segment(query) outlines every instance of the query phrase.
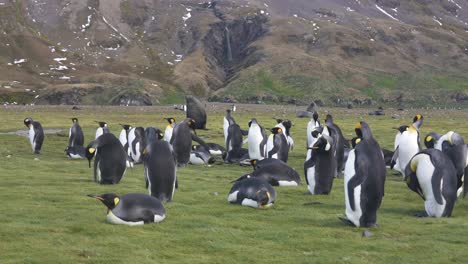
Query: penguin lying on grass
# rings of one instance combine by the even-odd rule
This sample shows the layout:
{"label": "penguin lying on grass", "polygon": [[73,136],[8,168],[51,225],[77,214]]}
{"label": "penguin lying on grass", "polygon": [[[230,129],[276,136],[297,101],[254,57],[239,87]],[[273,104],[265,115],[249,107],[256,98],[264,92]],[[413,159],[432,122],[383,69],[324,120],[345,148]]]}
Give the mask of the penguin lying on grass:
{"label": "penguin lying on grass", "polygon": [[235,203],[239,204],[243,206],[247,206],[255,208],[267,208],[273,205],[275,201],[276,197],[276,192],[273,188],[268,182],[261,178],[253,177],[249,177],[251,178],[246,178],[239,181],[236,181],[230,191],[227,199],[229,203]]}
{"label": "penguin lying on grass", "polygon": [[158,223],[164,220],[166,216],[166,211],[160,200],[154,197],[145,194],[137,193],[130,193],[120,197],[113,193],[105,193],[107,194],[97,195],[91,194],[87,196],[100,200],[108,209],[106,219],[109,224],[119,224],[133,226],[151,223]]}

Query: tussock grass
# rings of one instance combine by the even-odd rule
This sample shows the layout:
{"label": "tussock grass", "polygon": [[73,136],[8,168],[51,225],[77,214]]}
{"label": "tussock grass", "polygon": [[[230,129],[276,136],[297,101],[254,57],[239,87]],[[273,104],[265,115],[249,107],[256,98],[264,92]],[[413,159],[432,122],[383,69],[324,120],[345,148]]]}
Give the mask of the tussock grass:
{"label": "tussock grass", "polygon": [[[27,139],[16,135],[0,135],[0,198],[2,210],[0,214],[0,263],[398,263],[466,263],[468,253],[465,249],[468,230],[468,199],[457,201],[452,218],[437,219],[412,217],[413,213],[424,210],[422,199],[408,189],[401,179],[391,171],[387,171],[386,191],[382,206],[378,213],[379,228],[372,228],[373,237],[363,238],[361,234],[364,229],[345,226],[336,217],[344,214],[343,179],[335,179],[332,194],[325,196],[304,195],[306,188],[302,169],[305,156],[305,130],[308,120],[294,118],[294,107],[268,106],[239,106],[233,116],[242,128],[246,128],[248,119],[255,117],[267,128],[274,125],[273,117],[288,117],[295,123],[291,131],[297,146],[290,155],[290,163],[302,176],[303,186],[277,188],[278,196],[276,205],[267,210],[258,210],[227,204],[226,198],[232,181],[252,169],[235,165],[217,164],[212,167],[190,166],[178,170],[179,186],[173,202],[165,204],[168,216],[162,223],[138,227],[116,226],[105,223],[106,208],[85,194],[112,192],[123,194],[130,192],[145,192],[142,164],[127,172],[120,184],[112,186],[98,185],[92,181],[92,171],[85,160],[68,160],[64,154],[71,117],[78,117],[85,133],[85,141],[89,142],[94,136],[95,120],[108,122],[113,133],[120,133],[119,123],[145,126],[154,125],[163,129],[166,125],[163,117],[174,116],[179,122],[183,117],[183,113],[167,107],[142,108],[138,107],[84,107],[79,111],[72,111],[70,107],[19,107],[0,110],[0,132],[13,131],[24,128],[23,119],[28,116],[40,121],[45,128],[64,128],[61,133],[46,136],[42,155],[33,155]],[[416,112],[390,112],[384,117],[367,116],[366,110],[320,109],[322,120],[327,112],[332,113],[348,139],[352,136],[355,121],[364,120],[368,122],[381,146],[389,148],[393,147],[394,131],[391,127],[410,122]],[[425,118],[422,132],[456,130],[468,139],[467,111],[422,111]],[[197,131],[207,142],[223,143],[222,116],[227,105],[208,105],[208,131]],[[320,202],[323,204],[303,205],[311,202]]]}

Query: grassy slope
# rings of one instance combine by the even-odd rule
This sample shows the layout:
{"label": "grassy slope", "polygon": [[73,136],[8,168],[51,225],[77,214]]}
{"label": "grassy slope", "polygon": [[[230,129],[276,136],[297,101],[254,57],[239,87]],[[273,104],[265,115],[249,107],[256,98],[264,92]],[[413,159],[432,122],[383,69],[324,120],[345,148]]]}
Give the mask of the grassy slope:
{"label": "grassy slope", "polygon": [[[278,188],[278,199],[274,207],[267,210],[257,210],[227,204],[226,197],[231,186],[230,181],[251,170],[237,165],[216,165],[210,168],[192,166],[178,170],[179,186],[174,201],[166,205],[168,215],[164,223],[137,227],[116,226],[105,223],[105,207],[99,202],[84,196],[90,193],[115,192],[119,194],[131,192],[145,192],[142,165],[126,173],[121,183],[114,186],[101,186],[92,182],[92,170],[88,168],[86,161],[68,160],[62,152],[66,145],[70,117],[77,116],[84,129],[87,143],[94,134],[93,120],[106,120],[116,134],[118,124],[124,122],[131,124],[165,126],[162,116],[172,115],[179,121],[183,113],[166,108],[88,108],[73,112],[67,108],[36,108],[0,109],[1,124],[0,131],[11,131],[23,128],[22,119],[28,115],[42,122],[44,128],[64,128],[63,136],[47,135],[42,155],[35,161],[27,139],[14,135],[0,135],[1,178],[0,193],[2,208],[0,215],[0,263],[243,263],[336,263],[382,263],[409,262],[418,263],[466,262],[468,254],[465,249],[468,221],[468,203],[467,199],[456,202],[453,217],[448,219],[414,218],[412,213],[423,210],[423,200],[408,189],[399,177],[388,171],[386,185],[386,195],[378,215],[379,229],[372,229],[374,236],[370,238],[361,238],[362,229],[345,226],[336,217],[344,213],[343,179],[336,179],[330,196],[305,196],[306,186]],[[392,147],[394,132],[390,127],[406,123],[416,112],[405,113],[393,120],[389,115],[382,117],[368,117],[363,110],[345,111],[341,109],[329,109],[347,137],[351,136],[354,123],[362,118],[368,122],[381,146]],[[429,112],[423,111],[425,122],[421,132],[456,130],[468,139],[467,112]],[[266,127],[274,126],[272,117],[294,117],[292,110],[274,106],[268,111],[254,109],[233,115],[244,129],[248,119],[255,116]],[[297,146],[290,156],[290,164],[302,174],[302,166],[305,155],[305,128],[308,120],[294,118],[292,132]],[[222,143],[222,105],[215,113],[209,113],[209,131],[198,131],[209,141]],[[321,205],[302,205],[312,201],[321,201]]]}

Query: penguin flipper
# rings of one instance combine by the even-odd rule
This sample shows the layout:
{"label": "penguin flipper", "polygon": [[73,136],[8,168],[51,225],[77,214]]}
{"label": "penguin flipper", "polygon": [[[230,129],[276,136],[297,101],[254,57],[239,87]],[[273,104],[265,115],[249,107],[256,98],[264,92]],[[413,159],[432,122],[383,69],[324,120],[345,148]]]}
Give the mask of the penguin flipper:
{"label": "penguin flipper", "polygon": [[432,190],[433,192],[434,198],[439,205],[443,205],[442,192],[441,188],[442,174],[442,173],[440,169],[441,168],[435,167],[432,178],[431,179]]}
{"label": "penguin flipper", "polygon": [[392,157],[391,160],[390,168],[393,169],[396,163],[397,158],[398,160],[399,152],[399,147],[398,145],[394,152]]}
{"label": "penguin flipper", "polygon": [[244,136],[248,136],[248,130],[242,130],[241,128],[241,134]]}
{"label": "penguin flipper", "polygon": [[313,155],[311,158],[304,163],[304,171],[305,179],[308,186],[309,184],[307,175],[307,171],[309,167],[310,168],[314,166],[315,166],[315,159]]}
{"label": "penguin flipper", "polygon": [[356,207],[355,203],[354,194],[354,189],[364,181],[364,179],[358,179],[360,178],[356,175],[354,175],[349,181],[347,186],[348,192],[348,198],[351,209],[354,211]]}

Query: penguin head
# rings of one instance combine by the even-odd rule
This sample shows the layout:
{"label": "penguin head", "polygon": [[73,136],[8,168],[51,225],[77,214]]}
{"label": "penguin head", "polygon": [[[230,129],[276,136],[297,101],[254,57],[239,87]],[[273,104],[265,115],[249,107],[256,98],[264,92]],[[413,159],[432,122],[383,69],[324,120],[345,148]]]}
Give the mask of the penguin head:
{"label": "penguin head", "polygon": [[417,129],[418,129],[422,126],[423,120],[424,119],[422,115],[418,114],[413,118],[413,126]]}
{"label": "penguin head", "polygon": [[90,194],[86,196],[88,196],[99,200],[110,210],[114,209],[117,205],[119,203],[120,199],[115,193],[107,193],[100,195]]}
{"label": "penguin head", "polygon": [[319,118],[318,113],[315,111],[314,110],[313,117],[314,121],[317,122]]}
{"label": "penguin head", "polygon": [[333,116],[329,114],[326,115],[325,123],[328,124],[332,124],[333,122]]}
{"label": "penguin head", "polygon": [[94,121],[99,124],[99,127],[103,128],[108,126],[106,122],[98,121]]}
{"label": "penguin head", "polygon": [[169,118],[164,118],[170,125],[175,124],[175,119],[172,117],[167,117]]}
{"label": "penguin head", "polygon": [[258,191],[257,190],[256,196],[259,209],[260,208],[265,208],[265,207],[268,203],[270,199],[270,194],[267,190],[263,189]]}
{"label": "penguin head", "polygon": [[257,159],[251,159],[250,161],[251,165],[255,168],[256,165],[258,161]]}
{"label": "penguin head", "polygon": [[248,122],[248,126],[251,127],[252,124],[258,124],[257,120],[255,119],[257,118],[253,118]]}
{"label": "penguin head", "polygon": [[358,122],[355,127],[355,130],[357,137],[361,138],[361,140],[369,139],[373,138],[372,132],[369,126],[366,122],[360,121],[362,122]]}
{"label": "penguin head", "polygon": [[73,123],[78,123],[78,118],[74,117],[72,118],[71,119]]}
{"label": "penguin head", "polygon": [[317,153],[321,153],[325,152],[330,151],[332,144],[332,138],[326,135],[321,135],[323,136],[320,136],[311,148],[307,148],[313,150],[313,152]]}
{"label": "penguin head", "polygon": [[279,127],[275,127],[270,130],[273,134],[279,134],[283,133],[283,129]]}
{"label": "penguin head", "polygon": [[187,126],[192,130],[193,130],[194,134],[197,135],[196,132],[195,127],[195,123],[196,121],[194,119],[188,118],[187,117],[186,122]]}
{"label": "penguin head", "polygon": [[86,150],[85,155],[88,160],[89,164],[90,169],[91,167],[91,161],[93,158],[95,154],[96,150],[95,148],[90,145],[88,146],[87,146]]}
{"label": "penguin head", "polygon": [[393,128],[397,130],[398,130],[400,134],[408,130],[409,128],[409,126],[405,125],[399,127]]}
{"label": "penguin head", "polygon": [[351,144],[353,149],[355,148],[357,144],[361,141],[361,138],[359,137],[355,137],[351,139]]}
{"label": "penguin head", "polygon": [[362,129],[361,122],[357,122],[359,123],[356,123],[355,128],[355,132],[357,136],[357,137],[362,138]]}
{"label": "penguin head", "polygon": [[25,126],[29,128],[29,126],[32,124],[33,120],[34,119],[27,117],[29,118],[25,118],[24,121]]}
{"label": "penguin head", "polygon": [[424,143],[427,149],[428,148],[434,148],[436,143],[439,139],[442,136],[438,134],[433,132],[429,132],[424,139]]}
{"label": "penguin head", "polygon": [[320,137],[321,134],[319,130],[315,130],[311,132],[311,134],[313,138],[317,138]]}
{"label": "penguin head", "polygon": [[127,131],[132,128],[132,126],[127,124],[120,124],[124,130],[128,130]]}

